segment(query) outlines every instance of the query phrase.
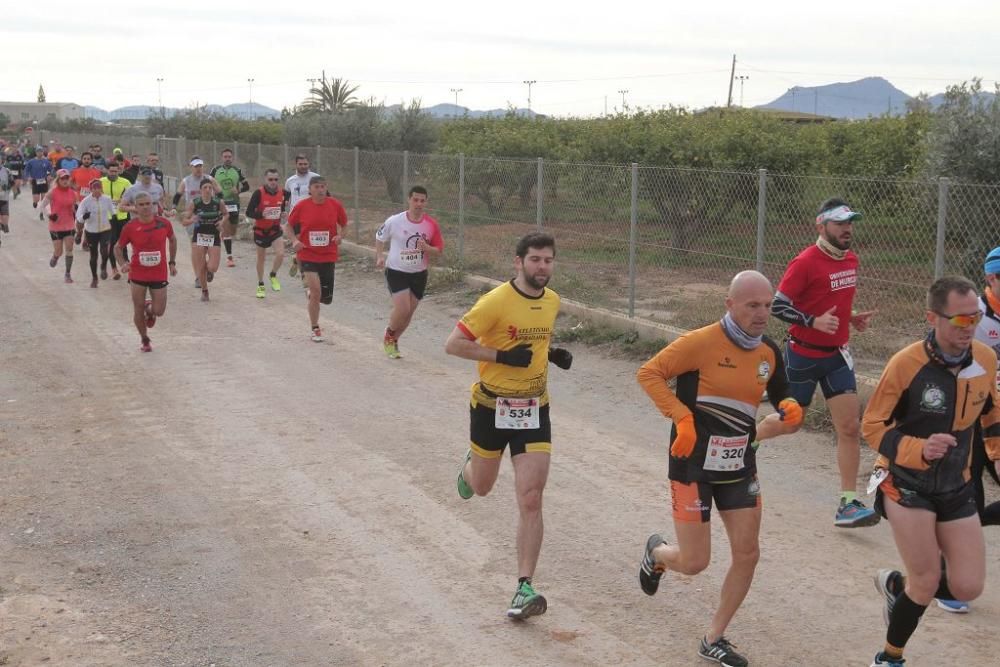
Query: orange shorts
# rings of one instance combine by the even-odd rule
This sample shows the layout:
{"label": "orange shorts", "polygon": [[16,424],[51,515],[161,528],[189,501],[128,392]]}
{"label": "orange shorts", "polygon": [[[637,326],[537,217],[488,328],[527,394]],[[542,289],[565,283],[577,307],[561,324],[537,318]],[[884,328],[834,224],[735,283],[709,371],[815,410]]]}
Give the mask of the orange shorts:
{"label": "orange shorts", "polygon": [[720,511],[754,508],[760,508],[762,505],[759,482],[756,475],[728,483],[693,482],[685,483],[670,479],[670,486],[673,516],[676,521],[708,523],[710,519],[713,500]]}

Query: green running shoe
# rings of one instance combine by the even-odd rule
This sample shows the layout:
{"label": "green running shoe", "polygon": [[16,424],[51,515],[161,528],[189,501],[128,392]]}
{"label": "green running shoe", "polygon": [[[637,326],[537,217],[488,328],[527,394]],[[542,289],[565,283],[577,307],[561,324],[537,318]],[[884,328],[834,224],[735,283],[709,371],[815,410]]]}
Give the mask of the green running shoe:
{"label": "green running shoe", "polygon": [[457,479],[457,485],[458,493],[462,499],[469,499],[474,495],[474,491],[465,481],[463,474],[466,464],[470,461],[472,453],[470,448],[463,460]]}
{"label": "green running shoe", "polygon": [[509,618],[521,620],[534,616],[544,614],[547,608],[547,603],[545,597],[535,591],[531,584],[526,581],[520,583],[507,612]]}
{"label": "green running shoe", "polygon": [[397,342],[392,339],[384,339],[383,346],[384,351],[388,358],[393,359],[397,359],[401,357],[401,355],[399,351]]}
{"label": "green running shoe", "polygon": [[259,284],[256,290],[256,297],[260,299],[265,298],[266,294],[266,290],[264,284]]}
{"label": "green running shoe", "polygon": [[273,291],[277,292],[281,290],[281,285],[279,281],[276,276],[272,275],[270,278],[270,285]]}

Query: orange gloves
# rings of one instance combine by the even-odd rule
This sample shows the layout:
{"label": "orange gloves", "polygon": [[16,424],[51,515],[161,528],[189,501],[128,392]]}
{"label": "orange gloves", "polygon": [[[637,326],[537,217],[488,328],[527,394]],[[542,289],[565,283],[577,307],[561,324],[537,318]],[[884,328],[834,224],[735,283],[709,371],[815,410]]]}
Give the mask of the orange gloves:
{"label": "orange gloves", "polygon": [[804,414],[801,405],[793,398],[786,398],[779,403],[778,408],[778,412],[782,421],[793,426],[797,426],[802,423]]}
{"label": "orange gloves", "polygon": [[686,458],[690,456],[694,450],[697,438],[693,414],[689,414],[676,422],[675,421],[676,437],[671,445],[670,452],[672,456],[679,458]]}

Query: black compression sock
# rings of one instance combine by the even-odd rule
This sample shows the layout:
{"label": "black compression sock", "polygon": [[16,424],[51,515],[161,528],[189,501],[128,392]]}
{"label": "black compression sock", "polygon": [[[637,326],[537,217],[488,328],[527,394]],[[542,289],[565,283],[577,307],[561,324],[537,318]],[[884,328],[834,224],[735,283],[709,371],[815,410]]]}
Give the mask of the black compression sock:
{"label": "black compression sock", "polygon": [[895,601],[890,619],[886,637],[887,644],[902,649],[906,644],[916,629],[920,619],[927,606],[920,605],[911,600],[904,591]]}
{"label": "black compression sock", "polygon": [[984,508],[980,515],[981,522],[983,526],[991,526],[1000,525],[1000,501],[992,503]]}
{"label": "black compression sock", "polygon": [[[276,272],[272,271],[269,275],[271,278],[275,278],[276,276]],[[261,284],[263,284],[262,282]]]}
{"label": "black compression sock", "polygon": [[232,256],[232,239],[223,239],[224,246],[225,246],[228,258]]}

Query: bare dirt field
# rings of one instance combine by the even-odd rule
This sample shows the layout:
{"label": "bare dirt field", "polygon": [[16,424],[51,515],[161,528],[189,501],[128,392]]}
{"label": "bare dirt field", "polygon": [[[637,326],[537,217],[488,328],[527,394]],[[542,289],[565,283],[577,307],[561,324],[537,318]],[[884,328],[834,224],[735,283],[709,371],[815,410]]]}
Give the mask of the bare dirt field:
{"label": "bare dirt field", "polygon": [[[535,585],[549,598],[549,613],[519,624],[503,617],[515,581],[513,472],[506,462],[493,495],[462,502],[455,493],[454,474],[467,446],[467,394],[475,364],[444,355],[443,340],[474,296],[463,287],[430,295],[402,342],[403,360],[387,360],[379,343],[389,302],[380,275],[355,258],[340,263],[334,302],[321,316],[328,342],[311,344],[302,289],[285,275],[283,291],[255,300],[251,243],[237,243],[237,269],[220,269],[209,304],[199,302],[181,233],[180,274],[170,285],[168,311],[151,332],[155,352],[140,354],[125,283],[108,281],[90,290],[86,262],[79,249],[73,286],[62,284],[62,270],[46,266],[51,246],[44,228],[24,197],[13,203],[12,229],[0,248],[0,665],[132,666],[443,665],[696,665],[696,644],[706,629],[729,558],[721,525],[713,525],[715,548],[710,569],[696,578],[668,575],[654,599],[642,594],[635,578],[645,539],[654,530],[673,535],[665,483],[667,426],[634,381],[635,364],[577,345],[571,372],[552,367],[554,461],[544,503],[547,532]],[[832,527],[836,478],[832,437],[811,432],[766,443],[760,451],[764,510],[762,557],[754,587],[727,635],[757,665],[868,665],[885,632],[871,576],[878,567],[899,566],[887,524],[849,532]],[[930,607],[907,653],[916,665],[982,664],[997,652],[1000,611],[1000,531],[987,529],[989,583],[985,594],[963,618]]]}

